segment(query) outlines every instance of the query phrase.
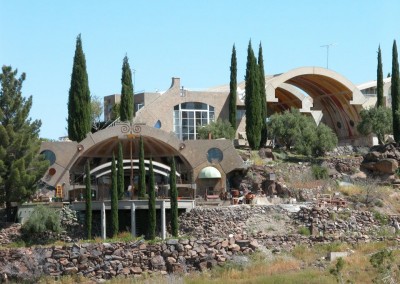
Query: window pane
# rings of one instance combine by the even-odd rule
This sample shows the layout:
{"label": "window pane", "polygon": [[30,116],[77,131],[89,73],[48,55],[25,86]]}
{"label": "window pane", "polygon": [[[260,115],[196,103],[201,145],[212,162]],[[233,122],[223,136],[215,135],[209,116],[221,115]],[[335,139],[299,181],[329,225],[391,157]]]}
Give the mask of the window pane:
{"label": "window pane", "polygon": [[214,118],[214,112],[210,112],[209,115],[209,117],[210,121],[214,121],[215,116]]}

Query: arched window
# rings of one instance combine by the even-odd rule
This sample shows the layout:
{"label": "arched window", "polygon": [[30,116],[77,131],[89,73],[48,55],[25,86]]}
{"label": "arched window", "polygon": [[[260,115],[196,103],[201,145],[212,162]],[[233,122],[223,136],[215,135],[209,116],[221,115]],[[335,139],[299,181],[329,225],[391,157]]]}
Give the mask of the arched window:
{"label": "arched window", "polygon": [[182,140],[194,140],[198,138],[197,129],[202,126],[206,125],[215,120],[215,112],[214,107],[204,103],[196,102],[187,102],[175,106],[174,109],[173,119],[174,129],[175,134]]}

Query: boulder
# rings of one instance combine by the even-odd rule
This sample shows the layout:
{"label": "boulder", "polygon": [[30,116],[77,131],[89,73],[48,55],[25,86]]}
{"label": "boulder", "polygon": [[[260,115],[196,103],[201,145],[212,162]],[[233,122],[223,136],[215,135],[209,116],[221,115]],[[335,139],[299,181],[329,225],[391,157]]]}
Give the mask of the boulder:
{"label": "boulder", "polygon": [[382,158],[382,153],[376,151],[372,151],[372,152],[367,153],[364,158],[364,162],[376,162]]}
{"label": "boulder", "polygon": [[397,160],[393,159],[382,159],[375,164],[375,171],[382,172],[380,173],[392,174],[396,171],[398,167],[398,163]]}

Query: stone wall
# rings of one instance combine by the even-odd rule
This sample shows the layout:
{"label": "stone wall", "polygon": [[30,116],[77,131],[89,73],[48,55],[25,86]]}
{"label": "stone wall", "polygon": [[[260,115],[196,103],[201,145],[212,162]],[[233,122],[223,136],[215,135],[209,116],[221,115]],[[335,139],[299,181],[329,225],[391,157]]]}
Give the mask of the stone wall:
{"label": "stone wall", "polygon": [[352,243],[352,238],[376,239],[383,234],[383,230],[387,230],[387,234],[393,234],[400,229],[399,228],[400,216],[388,216],[381,220],[377,220],[372,212],[368,211],[353,210],[349,209],[337,210],[326,208],[317,208],[319,207],[308,208],[302,207],[293,217],[294,223],[298,226],[304,226],[310,229],[313,236],[325,236],[346,239]]}
{"label": "stone wall", "polygon": [[121,243],[97,243],[75,244],[68,246],[55,246],[47,248],[29,248],[7,249],[0,250],[0,276],[4,279],[19,281],[24,280],[34,280],[43,275],[56,276],[78,274],[94,280],[107,279],[120,275],[140,275],[144,273],[152,274],[183,273],[208,269],[221,264],[230,259],[237,254],[251,254],[258,246],[257,241],[252,239],[241,240],[233,238],[191,238],[189,239],[171,239],[159,244],[147,245],[144,241]]}

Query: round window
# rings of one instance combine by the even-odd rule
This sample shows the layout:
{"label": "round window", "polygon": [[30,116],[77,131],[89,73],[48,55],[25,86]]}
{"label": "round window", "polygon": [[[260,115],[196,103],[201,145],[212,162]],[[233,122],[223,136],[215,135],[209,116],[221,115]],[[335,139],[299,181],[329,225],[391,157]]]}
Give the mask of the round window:
{"label": "round window", "polygon": [[50,165],[53,165],[54,164],[56,160],[56,156],[54,152],[50,150],[45,150],[40,153],[42,155],[44,155],[44,158],[49,161]]}
{"label": "round window", "polygon": [[210,148],[207,153],[207,160],[211,163],[218,163],[222,161],[223,159],[223,153],[220,149],[216,148]]}

